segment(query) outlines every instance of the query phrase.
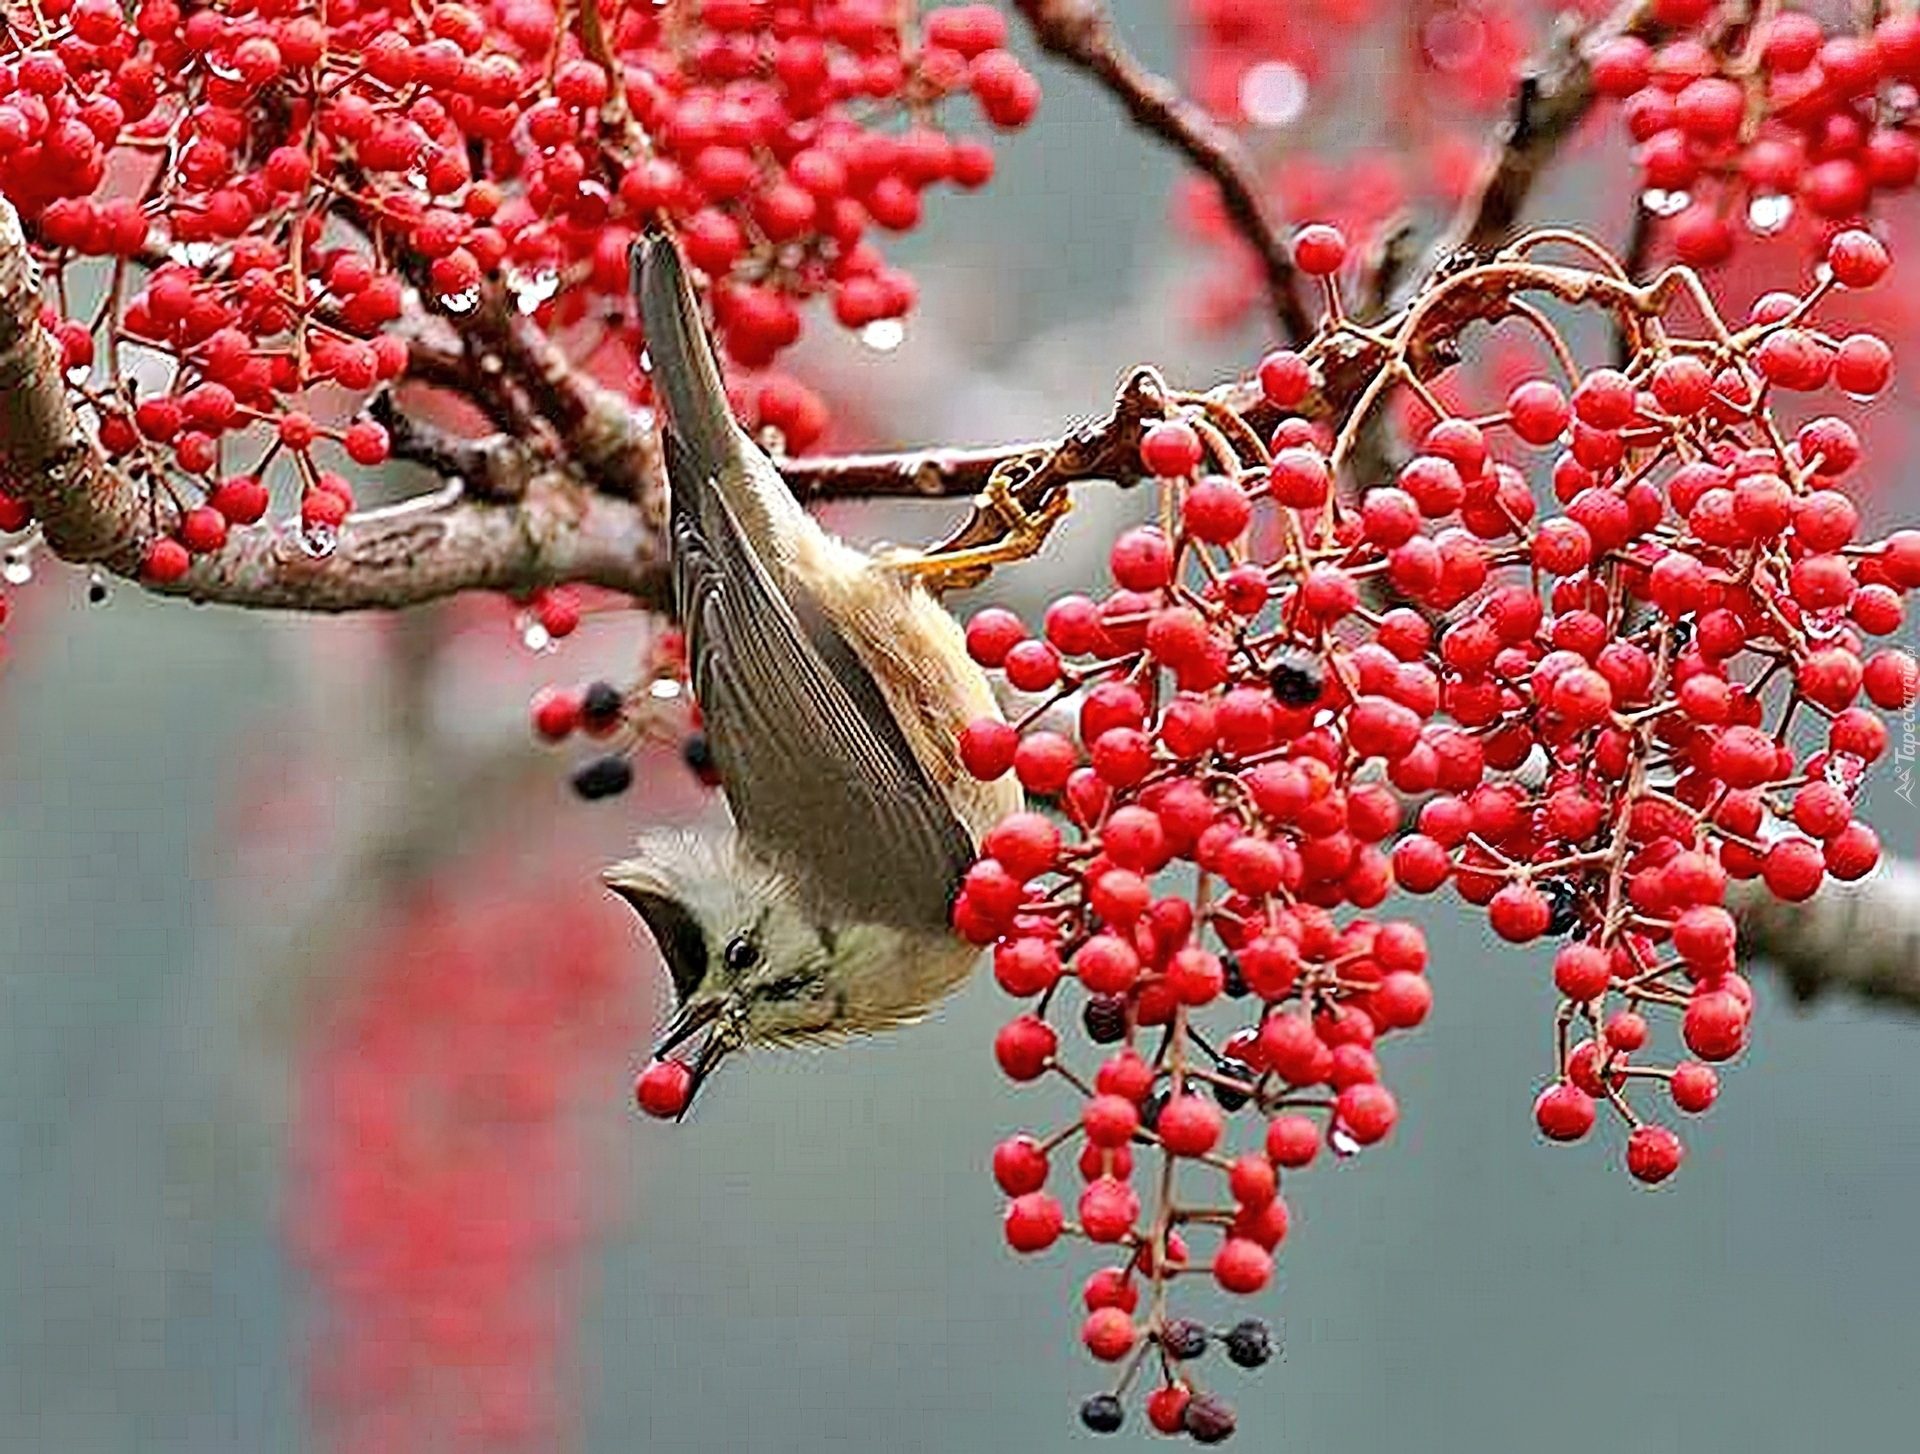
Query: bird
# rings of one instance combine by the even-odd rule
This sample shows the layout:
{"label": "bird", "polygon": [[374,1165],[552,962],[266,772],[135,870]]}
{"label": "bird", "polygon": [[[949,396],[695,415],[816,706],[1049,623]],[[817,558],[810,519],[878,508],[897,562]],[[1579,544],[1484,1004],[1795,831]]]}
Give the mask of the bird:
{"label": "bird", "polygon": [[692,1066],[688,1099],[725,1056],[744,1047],[828,1044],[920,1020],[968,977],[981,951],[952,931],[950,909],[987,830],[1023,804],[1015,780],[977,781],[961,765],[957,738],[969,721],[1000,716],[991,685],[967,652],[962,628],[925,587],[925,573],[865,554],[828,533],[793,496],[773,461],[734,419],[689,271],[672,236],[656,227],[634,244],[631,270],[665,456],[673,598],[687,641],[689,676],[732,825],[724,834],[650,830],[603,879],[635,909],[660,948],[678,1006],[653,1052],[661,1059],[707,1030]]}

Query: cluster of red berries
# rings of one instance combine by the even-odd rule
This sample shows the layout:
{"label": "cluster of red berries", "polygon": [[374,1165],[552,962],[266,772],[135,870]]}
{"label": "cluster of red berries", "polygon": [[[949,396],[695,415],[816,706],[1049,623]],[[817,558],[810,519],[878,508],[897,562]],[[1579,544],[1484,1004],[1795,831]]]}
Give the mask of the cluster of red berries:
{"label": "cluster of red berries", "polygon": [[308,1384],[319,1449],[519,1449],[565,1447],[577,1422],[565,1392],[584,1260],[606,1211],[574,1114],[625,1054],[634,1025],[624,934],[579,891],[582,880],[466,867],[457,900],[438,891],[407,907],[371,948],[346,1000],[306,1047],[293,1135],[296,1169],[290,1235],[312,1277],[322,1310],[310,1337]]}
{"label": "cluster of red berries", "polygon": [[[1239,136],[1258,164],[1274,215],[1332,220],[1359,244],[1368,244],[1415,208],[1456,206],[1482,172],[1486,134],[1503,112],[1533,44],[1570,7],[1531,0],[1460,0],[1389,8],[1350,0],[1304,0],[1282,5],[1260,0],[1184,0],[1187,42],[1182,67],[1189,95]],[[1261,308],[1266,288],[1264,265],[1239,234],[1211,182],[1196,176],[1183,185],[1174,208],[1181,225],[1204,242],[1216,259],[1194,296],[1195,311],[1204,327],[1235,327]],[[1335,157],[1297,143],[1304,119],[1370,108],[1396,120]],[[1384,108],[1357,89],[1393,88]],[[1368,55],[1366,67],[1343,67],[1340,57]],[[1584,2],[1576,7],[1591,16],[1606,7]]]}
{"label": "cluster of red berries", "polygon": [[1718,265],[1730,257],[1742,232],[1771,235],[1786,227],[1798,207],[1827,229],[1865,216],[1876,196],[1906,191],[1920,178],[1920,139],[1912,125],[1920,105],[1920,17],[1888,14],[1870,29],[1826,33],[1819,19],[1803,10],[1770,10],[1750,24],[1748,10],[1708,0],[1659,0],[1651,18],[1676,33],[1657,47],[1631,35],[1612,38],[1594,49],[1591,74],[1598,94],[1622,101],[1622,117],[1635,143],[1646,204],[1663,217],[1675,256],[1694,266]]}
{"label": "cluster of red berries", "polygon": [[[1737,970],[1727,880],[1757,877],[1786,899],[1872,869],[1879,845],[1852,811],[1863,771],[1888,745],[1882,710],[1914,701],[1915,663],[1865,643],[1901,624],[1901,593],[1920,585],[1920,531],[1865,545],[1843,483],[1862,453],[1853,429],[1830,416],[1783,435],[1774,398],[1834,382],[1865,395],[1888,382],[1886,347],[1871,336],[1829,339],[1809,317],[1827,293],[1877,283],[1888,261],[1874,237],[1851,231],[1833,240],[1825,279],[1802,296],[1770,295],[1745,327],[1650,331],[1626,366],[1522,382],[1495,415],[1450,418],[1413,372],[1382,377],[1328,445],[1319,362],[1365,336],[1334,307],[1313,347],[1266,357],[1258,381],[1281,421],[1266,441],[1196,400],[1145,433],[1140,456],[1162,487],[1161,525],[1127,530],[1110,549],[1111,592],[1056,598],[1036,636],[1010,611],[982,610],[966,629],[973,658],[1039,701],[1015,724],[981,719],[962,734],[962,761],[983,780],[1009,773],[1065,816],[1020,812],[990,832],[954,910],[957,931],[992,948],[996,981],[1032,1006],[999,1033],[998,1063],[1015,1081],[1064,1080],[1084,1099],[1078,1119],[1051,1136],[1004,1141],[994,1156],[1013,1247],[1036,1252],[1069,1229],[1065,1208],[1045,1187],[1056,1147],[1081,1142],[1076,1232],[1121,1254],[1088,1283],[1084,1341],[1097,1357],[1160,1370],[1149,1414],[1159,1428],[1216,1431],[1216,1401],[1200,1402],[1163,1284],[1190,1266],[1193,1231],[1218,1231],[1210,1268],[1227,1291],[1258,1291],[1288,1225],[1279,1172],[1382,1139],[1398,1115],[1373,1050],[1379,1036],[1419,1025],[1431,1005],[1425,939],[1408,922],[1338,915],[1450,883],[1510,942],[1567,938],[1553,962],[1560,1055],[1538,1122],[1556,1140],[1585,1135],[1603,1099],[1629,1124],[1628,1170],[1653,1183],[1678,1166],[1679,1140],[1632,1109],[1623,1088],[1653,1078],[1689,1113],[1714,1099],[1712,1069],[1744,1046],[1752,994]],[[1358,430],[1396,385],[1438,412],[1394,482],[1354,498],[1344,476]],[[1435,282],[1413,310],[1518,284],[1528,248]],[[1295,237],[1294,264],[1332,286],[1348,251],[1336,229],[1316,225]],[[1671,1068],[1637,1062],[1652,1012],[1676,1013],[1693,1060]],[[1089,1080],[1062,1051],[1068,1008],[1106,1057]],[[1232,1154],[1227,1120],[1245,1107],[1266,1120],[1258,1148]],[[1162,1153],[1145,1197],[1133,1185],[1135,1147]],[[1188,1189],[1203,1166],[1227,1178],[1225,1205]],[[1527,474],[1506,455],[1534,466],[1558,508],[1543,518]],[[1077,706],[1077,733],[1050,723]],[[1557,288],[1578,270],[1542,270]]]}
{"label": "cluster of red berries", "polygon": [[[331,452],[364,469],[389,457],[388,431],[349,405],[407,370],[408,347],[392,326],[424,305],[460,322],[494,281],[545,325],[562,326],[627,293],[627,247],[649,217],[672,218],[693,261],[711,276],[721,336],[736,363],[759,369],[799,336],[801,300],[829,292],[839,321],[856,328],[909,311],[916,289],[868,238],[916,226],[927,187],[983,185],[994,168],[986,143],[947,135],[928,119],[943,97],[969,91],[993,126],[1016,129],[1035,113],[1038,83],[1005,48],[1005,20],[989,5],[936,8],[908,27],[890,0],[708,0],[697,7],[564,5],[564,31],[549,0],[417,5],[395,0],[224,0],[185,9],[174,0],[51,0],[7,9],[14,49],[0,66],[0,192],[17,208],[49,281],[44,323],[57,343],[73,396],[109,454],[153,491],[160,526],[143,563],[148,579],[169,583],[268,511],[275,479],[297,482],[303,543],[324,554],[355,499]],[[763,386],[756,414],[798,450],[823,428],[820,401],[788,380]],[[20,503],[0,495],[0,529],[19,528]]]}

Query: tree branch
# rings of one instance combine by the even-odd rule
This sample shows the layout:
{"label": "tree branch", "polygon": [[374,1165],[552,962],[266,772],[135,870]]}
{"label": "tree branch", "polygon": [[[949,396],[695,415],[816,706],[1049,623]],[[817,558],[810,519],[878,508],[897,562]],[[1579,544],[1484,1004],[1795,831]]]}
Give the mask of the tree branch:
{"label": "tree branch", "polygon": [[664,609],[670,594],[664,541],[639,505],[599,493],[556,469],[533,475],[522,498],[511,504],[466,500],[457,482],[437,494],[347,517],[330,552],[315,557],[302,546],[295,526],[261,525],[233,530],[221,552],[199,558],[182,581],[149,589],[202,602],[326,613],[406,607],[475,589],[521,595],[541,586],[567,582],[589,583],[625,593],[651,608]]}
{"label": "tree branch", "polygon": [[1851,884],[1829,880],[1811,900],[1797,904],[1779,902],[1756,880],[1730,883],[1728,900],[1739,921],[1745,951],[1778,967],[1797,998],[1806,1002],[1834,989],[1920,1013],[1920,864],[1892,858],[1866,879]]}
{"label": "tree branch", "polygon": [[1618,10],[1583,33],[1563,32],[1548,56],[1522,76],[1498,136],[1498,152],[1434,249],[1436,262],[1462,252],[1478,258],[1489,255],[1511,240],[1535,183],[1588,114],[1595,99],[1588,57],[1597,46],[1624,34],[1656,42],[1663,30],[1652,20],[1648,0],[1628,0]]}
{"label": "tree branch", "polygon": [[1218,186],[1230,220],[1260,260],[1275,317],[1287,341],[1297,346],[1313,334],[1313,323],[1295,290],[1295,275],[1289,250],[1262,207],[1258,177],[1236,136],[1168,81],[1143,67],[1120,41],[1101,0],[1013,0],[1037,42],[1046,52],[1088,73],[1119,99],[1135,124],[1171,145]]}

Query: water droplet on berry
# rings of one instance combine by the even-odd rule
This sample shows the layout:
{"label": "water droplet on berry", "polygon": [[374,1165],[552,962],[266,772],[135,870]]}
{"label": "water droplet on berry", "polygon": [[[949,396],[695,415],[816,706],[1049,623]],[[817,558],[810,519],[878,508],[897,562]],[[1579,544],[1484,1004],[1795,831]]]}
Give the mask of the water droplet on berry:
{"label": "water droplet on berry", "polygon": [[302,551],[312,559],[325,559],[333,554],[338,544],[338,531],[335,526],[321,521],[302,522],[298,536]]}
{"label": "water droplet on berry", "polygon": [[889,352],[900,346],[905,338],[905,327],[902,321],[896,318],[876,319],[861,329],[859,336],[864,345],[878,352]]}
{"label": "water droplet on berry", "polygon": [[1361,1143],[1343,1126],[1336,1124],[1330,1129],[1327,1143],[1336,1156],[1345,1159],[1351,1159],[1357,1156],[1362,1148]]}
{"label": "water droplet on berry", "polygon": [[1668,191],[1656,188],[1644,191],[1641,196],[1641,202],[1648,212],[1660,217],[1674,216],[1685,209],[1691,202],[1691,195],[1683,190]]}
{"label": "water droplet on berry", "polygon": [[1836,751],[1829,754],[1822,770],[1822,776],[1831,785],[1847,793],[1850,798],[1856,796],[1864,780],[1867,765],[1865,759],[1851,752]]}
{"label": "water droplet on berry", "polygon": [[540,653],[554,649],[553,639],[547,628],[530,612],[520,618],[520,632],[522,643],[529,651]]}
{"label": "water droplet on berry", "polygon": [[33,576],[33,567],[29,548],[22,546],[9,550],[0,562],[0,579],[9,585],[20,586],[29,583]]}
{"label": "water droplet on berry", "polygon": [[1784,194],[1767,193],[1754,196],[1748,204],[1747,219],[1750,229],[1759,235],[1770,235],[1779,231],[1786,226],[1792,215],[1794,206],[1792,198]]}
{"label": "water droplet on berry", "polygon": [[218,248],[213,243],[195,241],[175,244],[167,250],[170,260],[198,269],[206,266],[218,256]]}
{"label": "water droplet on berry", "polygon": [[531,314],[558,292],[560,281],[557,270],[545,269],[529,273],[510,266],[506,270],[506,279],[509,289],[514,294],[517,310],[524,314]]}
{"label": "water droplet on berry", "polygon": [[1267,60],[1252,66],[1242,77],[1238,92],[1238,103],[1243,114],[1252,125],[1276,128],[1290,125],[1305,111],[1310,90],[1300,70],[1283,61]]}
{"label": "water droplet on berry", "polygon": [[438,300],[441,306],[449,312],[456,314],[462,314],[472,311],[479,301],[480,291],[479,286],[473,286],[454,294],[441,295]]}

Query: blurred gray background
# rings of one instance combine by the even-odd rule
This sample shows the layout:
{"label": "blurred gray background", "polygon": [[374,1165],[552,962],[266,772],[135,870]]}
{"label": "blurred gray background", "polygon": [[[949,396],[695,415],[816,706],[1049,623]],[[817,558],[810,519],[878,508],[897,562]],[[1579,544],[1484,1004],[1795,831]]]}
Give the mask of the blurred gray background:
{"label": "blurred gray background", "polygon": [[[92,611],[71,579],[38,583],[0,684],[0,1449],[106,1454],[316,1450],[302,1373],[318,1299],[286,1236],[292,1070],[306,1025],[339,982],[295,941],[353,931],[374,909],[328,889],[357,814],[405,787],[404,766],[368,744],[382,689],[372,623],[308,621],[151,603],[129,588]],[[1433,940],[1437,1005],[1428,1026],[1384,1055],[1405,1116],[1388,1144],[1288,1180],[1294,1226],[1261,1311],[1285,1327],[1285,1359],[1247,1376],[1209,1355],[1250,1447],[1330,1454],[1541,1448],[1589,1454],[1911,1447],[1920,1292],[1910,1232],[1920,1180],[1920,1025],[1837,1001],[1802,1014],[1764,974],[1755,1038],[1670,1186],[1647,1193],[1620,1172],[1617,1136],[1567,1150],[1539,1142],[1528,1109],[1552,1053],[1545,956],[1495,946],[1442,903],[1414,908]],[[730,1067],[680,1128],[638,1121],[619,1071],[606,1076],[586,1130],[615,1218],[583,1252],[581,1337],[564,1370],[581,1451],[1040,1451],[1086,1443],[1073,1411],[1104,1375],[1077,1349],[1078,1283],[1093,1263],[1071,1244],[1029,1263],[1004,1252],[987,1157],[997,1137],[1068,1111],[1051,1092],[1014,1093],[993,1072],[989,1040],[1005,1009],[984,974],[929,1025],[830,1056],[772,1056]],[[1188,337],[1172,295],[1190,264],[1166,240],[1171,165],[1079,79],[1048,68],[1040,123],[1000,149],[1000,177],[983,197],[939,199],[921,233],[897,245],[928,299],[901,352],[881,362],[841,339],[809,344],[814,366],[866,394],[900,441],[1013,438],[1101,408],[1125,365],[1150,358],[1199,383],[1251,356],[1260,340]],[[529,662],[500,612],[496,673],[469,663],[438,703],[448,737],[515,732],[529,682],[581,677],[624,660],[619,627],[589,631],[556,659]],[[566,801],[562,758],[526,747],[538,804],[557,815],[583,875],[637,823],[644,797],[585,809]],[[1030,603],[1043,581],[1090,577],[1094,517],[1122,503],[1089,507],[1057,555],[1004,587]],[[1116,5],[1143,53],[1165,64],[1173,44],[1160,0]],[[862,535],[930,539],[945,519],[904,509],[840,521]],[[1920,824],[1882,781],[1869,808],[1890,849],[1911,853]],[[249,819],[290,791],[306,804],[264,853]],[[643,1025],[658,974],[634,932],[632,995]],[[658,759],[663,811],[691,810],[675,762]]]}

